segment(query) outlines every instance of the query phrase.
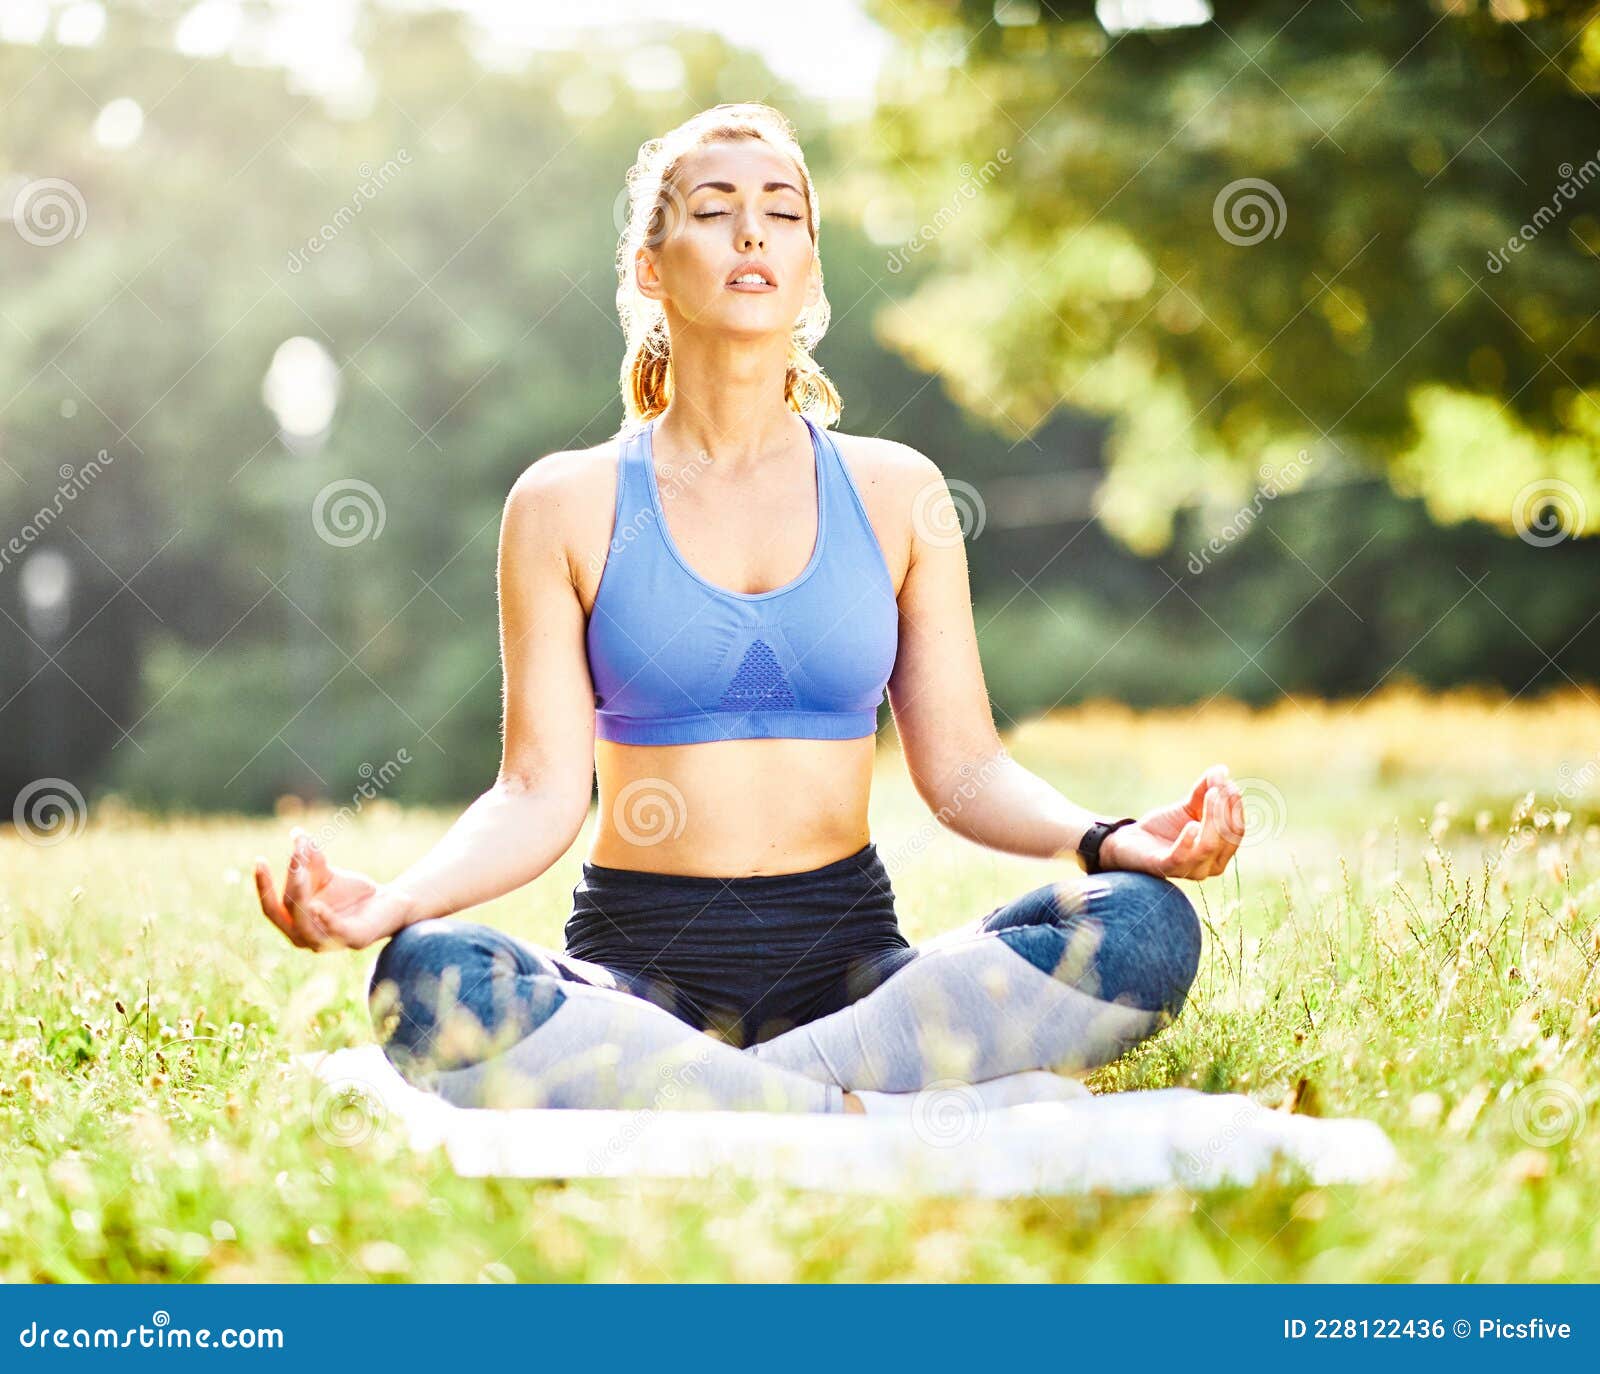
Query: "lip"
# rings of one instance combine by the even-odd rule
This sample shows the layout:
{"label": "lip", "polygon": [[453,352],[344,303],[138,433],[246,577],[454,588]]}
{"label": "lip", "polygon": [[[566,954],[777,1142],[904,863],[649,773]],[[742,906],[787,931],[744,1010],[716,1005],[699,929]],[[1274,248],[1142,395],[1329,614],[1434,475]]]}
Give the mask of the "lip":
{"label": "lip", "polygon": [[[749,260],[737,266],[725,284],[726,289],[744,292],[762,293],[776,290],[775,275],[767,264],[759,260]],[[766,279],[761,284],[736,282],[736,278],[750,273],[758,273]]]}

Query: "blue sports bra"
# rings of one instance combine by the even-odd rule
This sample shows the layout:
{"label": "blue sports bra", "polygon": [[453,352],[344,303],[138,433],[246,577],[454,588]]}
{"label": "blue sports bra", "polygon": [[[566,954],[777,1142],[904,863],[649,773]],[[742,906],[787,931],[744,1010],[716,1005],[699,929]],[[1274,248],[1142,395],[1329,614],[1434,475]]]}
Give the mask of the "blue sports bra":
{"label": "blue sports bra", "polygon": [[860,496],[831,438],[805,416],[816,461],[817,533],[810,561],[792,582],[764,593],[744,594],[709,583],[689,566],[667,529],[652,459],[653,420],[621,436],[613,533],[585,635],[600,738],[629,744],[664,745],[742,738],[855,738],[872,734],[898,648],[898,610],[891,576]]}

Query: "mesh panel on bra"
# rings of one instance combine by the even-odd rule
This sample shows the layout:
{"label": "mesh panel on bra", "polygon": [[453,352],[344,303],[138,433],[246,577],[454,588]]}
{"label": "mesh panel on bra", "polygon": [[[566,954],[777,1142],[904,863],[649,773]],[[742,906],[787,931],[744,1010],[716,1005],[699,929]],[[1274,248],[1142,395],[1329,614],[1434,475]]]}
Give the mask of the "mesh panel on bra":
{"label": "mesh panel on bra", "polygon": [[748,647],[737,672],[721,697],[721,706],[738,709],[770,709],[793,708],[795,704],[794,693],[772,649],[765,641],[757,639]]}

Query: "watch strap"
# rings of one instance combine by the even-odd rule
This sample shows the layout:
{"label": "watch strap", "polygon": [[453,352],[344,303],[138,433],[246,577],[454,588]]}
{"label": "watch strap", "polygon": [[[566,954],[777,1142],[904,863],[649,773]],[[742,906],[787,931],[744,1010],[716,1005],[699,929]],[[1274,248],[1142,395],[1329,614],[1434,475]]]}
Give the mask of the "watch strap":
{"label": "watch strap", "polygon": [[1097,820],[1088,827],[1076,848],[1084,863],[1086,872],[1092,874],[1101,872],[1100,851],[1105,838],[1114,831],[1126,825],[1136,823],[1136,817],[1127,817],[1113,821]]}

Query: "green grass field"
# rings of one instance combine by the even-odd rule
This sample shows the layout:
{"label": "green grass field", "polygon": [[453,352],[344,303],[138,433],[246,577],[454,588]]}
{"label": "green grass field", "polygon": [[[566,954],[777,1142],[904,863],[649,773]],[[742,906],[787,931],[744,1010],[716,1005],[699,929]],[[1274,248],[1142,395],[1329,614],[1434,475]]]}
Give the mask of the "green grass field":
{"label": "green grass field", "polygon": [[[1182,1017],[1158,1037],[1089,1081],[1097,1091],[1176,1085],[1249,1093],[1267,1105],[1376,1119],[1393,1136],[1410,1172],[1383,1186],[1312,1188],[1290,1180],[1224,1192],[992,1202],[821,1195],[737,1182],[473,1181],[405,1148],[395,1126],[350,1132],[289,1057],[296,1052],[371,1042],[363,994],[373,952],[317,956],[291,948],[258,913],[248,871],[255,853],[285,858],[289,817],[152,819],[102,799],[80,831],[48,846],[9,832],[0,841],[0,1272],[4,1281],[1395,1280],[1600,1280],[1600,1073],[1592,1062],[1600,1028],[1600,733],[1591,701],[1576,690],[1538,700],[1425,696],[1401,687],[1352,705],[1287,700],[1260,714],[1228,704],[1150,714],[1093,706],[1025,726],[1008,740],[1015,755],[1087,806],[1125,815],[1181,795],[1209,762],[1227,762],[1246,788],[1253,834],[1225,878],[1187,885],[1209,928],[1199,978]],[[986,852],[935,828],[887,748],[874,801],[874,834],[894,879],[907,937],[925,939],[1058,874],[1059,867]],[[420,853],[453,818],[379,803],[336,825],[332,861],[387,877]],[[556,946],[587,836],[530,888],[472,914]],[[315,831],[332,813],[295,817]]]}

